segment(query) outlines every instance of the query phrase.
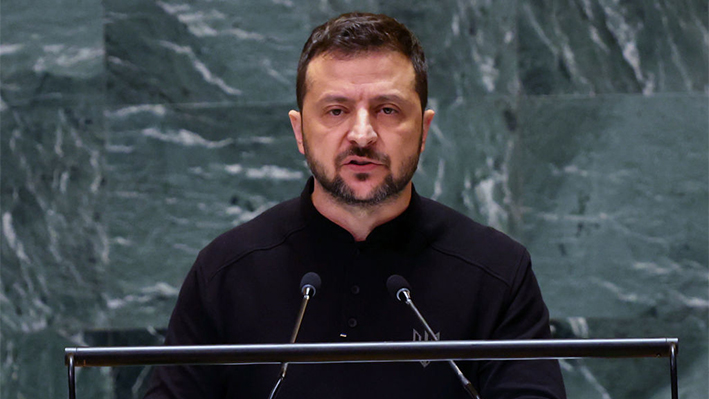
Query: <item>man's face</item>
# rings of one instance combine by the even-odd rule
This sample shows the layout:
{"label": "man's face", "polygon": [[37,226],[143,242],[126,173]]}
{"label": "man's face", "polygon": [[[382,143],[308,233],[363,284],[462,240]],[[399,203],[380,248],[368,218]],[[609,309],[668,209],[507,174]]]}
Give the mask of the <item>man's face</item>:
{"label": "man's face", "polygon": [[319,55],[309,63],[306,78],[307,89],[301,113],[293,110],[289,114],[300,152],[304,154],[318,185],[338,201],[352,205],[369,206],[378,204],[395,197],[409,185],[417,166],[419,156],[424,148],[427,134],[434,112],[429,110],[422,113],[420,100],[415,90],[415,74],[409,58],[395,51],[376,51],[345,58],[330,54]]}

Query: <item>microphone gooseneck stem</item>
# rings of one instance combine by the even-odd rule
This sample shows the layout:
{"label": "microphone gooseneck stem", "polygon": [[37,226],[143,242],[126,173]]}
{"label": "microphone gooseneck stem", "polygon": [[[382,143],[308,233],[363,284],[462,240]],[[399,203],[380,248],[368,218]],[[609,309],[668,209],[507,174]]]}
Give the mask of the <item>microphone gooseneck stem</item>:
{"label": "microphone gooseneck stem", "polygon": [[[314,293],[315,290],[310,286],[306,286],[303,290],[303,297],[300,308],[293,331],[291,336],[290,343],[295,343],[297,338],[304,315],[306,309],[310,299]],[[279,377],[269,396],[269,399],[274,399],[279,391],[282,383],[286,375],[288,364],[287,362],[282,362]]]}
{"label": "microphone gooseneck stem", "polygon": [[302,299],[301,305],[290,341],[290,343],[295,343],[297,338],[304,315],[307,306],[314,290],[310,286],[306,286],[304,289],[303,301]]}
{"label": "microphone gooseneck stem", "polygon": [[[409,289],[402,289],[397,293],[397,297],[410,307],[433,340],[439,341],[438,336],[433,331],[415,305],[411,297]],[[457,375],[461,383],[470,396],[475,399],[481,399],[478,393],[475,389],[472,384],[465,376],[457,365],[453,360],[448,360],[448,363]]]}
{"label": "microphone gooseneck stem", "polygon": [[433,331],[415,305],[408,290],[402,290],[401,295],[404,296],[404,303],[410,307],[429,334],[434,340],[438,341],[438,338]]}

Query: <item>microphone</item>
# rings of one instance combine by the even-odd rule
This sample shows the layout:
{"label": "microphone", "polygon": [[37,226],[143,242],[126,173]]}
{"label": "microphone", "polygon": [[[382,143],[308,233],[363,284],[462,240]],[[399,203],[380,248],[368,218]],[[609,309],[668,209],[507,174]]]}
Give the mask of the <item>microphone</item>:
{"label": "microphone", "polygon": [[[303,297],[292,335],[290,341],[291,344],[296,341],[304,315],[305,311],[310,299],[314,296],[321,285],[321,278],[316,272],[307,272],[302,278],[300,283],[301,291]],[[282,362],[279,377],[270,394],[268,399],[274,399],[280,390],[281,385],[285,378],[288,366],[288,362]]]}
{"label": "microphone", "polygon": [[[419,311],[412,300],[411,292],[411,288],[408,282],[403,276],[394,274],[388,278],[386,283],[388,291],[393,298],[405,304],[410,307],[431,337],[438,342],[438,338]],[[474,399],[481,399],[478,393],[475,389],[472,384],[464,375],[457,365],[453,360],[448,360],[448,363],[457,375],[466,392]]]}

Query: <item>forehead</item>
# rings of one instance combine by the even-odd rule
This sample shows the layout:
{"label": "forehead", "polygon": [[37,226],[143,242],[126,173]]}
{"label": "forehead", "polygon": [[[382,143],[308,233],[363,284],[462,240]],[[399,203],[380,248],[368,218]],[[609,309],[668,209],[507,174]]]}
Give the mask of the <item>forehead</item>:
{"label": "forehead", "polygon": [[336,53],[326,53],[316,56],[308,66],[306,74],[306,84],[307,88],[304,101],[312,100],[326,92],[350,92],[362,94],[382,94],[376,92],[384,90],[397,91],[402,95],[416,96],[415,87],[415,72],[411,61],[404,55],[399,52],[387,50],[382,50],[346,55]]}

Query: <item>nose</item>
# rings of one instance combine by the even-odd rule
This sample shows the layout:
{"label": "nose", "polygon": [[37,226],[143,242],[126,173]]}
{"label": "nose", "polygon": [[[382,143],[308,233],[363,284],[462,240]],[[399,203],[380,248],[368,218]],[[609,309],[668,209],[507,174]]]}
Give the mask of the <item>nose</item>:
{"label": "nose", "polygon": [[352,142],[356,144],[360,147],[366,147],[372,145],[377,139],[377,134],[371,123],[370,114],[367,109],[359,109],[356,114],[354,123],[349,132],[347,138]]}

